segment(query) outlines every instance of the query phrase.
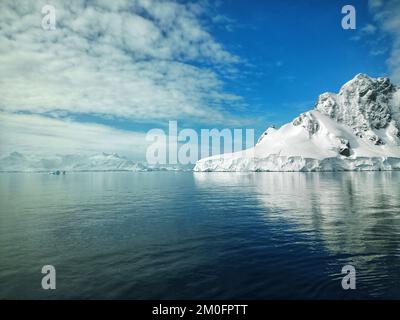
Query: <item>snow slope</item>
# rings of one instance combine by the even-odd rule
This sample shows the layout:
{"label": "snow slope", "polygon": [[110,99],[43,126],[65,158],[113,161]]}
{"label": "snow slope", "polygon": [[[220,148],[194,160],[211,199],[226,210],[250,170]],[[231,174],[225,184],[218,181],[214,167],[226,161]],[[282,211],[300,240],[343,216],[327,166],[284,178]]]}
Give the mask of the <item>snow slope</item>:
{"label": "snow slope", "polygon": [[391,170],[400,169],[400,89],[391,84],[388,78],[371,78],[361,73],[343,86],[338,94],[324,93],[318,99],[314,109],[302,114],[291,122],[278,129],[268,128],[259,139],[255,147],[239,152],[214,156],[199,160],[193,171],[332,171],[355,170]]}

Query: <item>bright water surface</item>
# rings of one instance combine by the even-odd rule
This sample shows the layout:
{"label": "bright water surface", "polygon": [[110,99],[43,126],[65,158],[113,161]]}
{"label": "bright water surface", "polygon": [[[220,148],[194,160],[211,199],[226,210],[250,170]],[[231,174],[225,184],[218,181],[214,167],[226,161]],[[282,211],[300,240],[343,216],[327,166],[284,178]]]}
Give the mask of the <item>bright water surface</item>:
{"label": "bright water surface", "polygon": [[[366,298],[400,298],[400,172],[332,173],[216,173],[166,172],[134,173],[122,172],[98,173],[72,173],[62,176],[35,173],[27,174],[0,174],[0,298],[131,298],[135,299],[216,298],[335,298],[343,299]],[[57,290],[41,290],[41,267],[48,264],[54,265],[57,271]],[[349,263],[356,268],[356,290],[343,290],[341,286],[341,268]]]}

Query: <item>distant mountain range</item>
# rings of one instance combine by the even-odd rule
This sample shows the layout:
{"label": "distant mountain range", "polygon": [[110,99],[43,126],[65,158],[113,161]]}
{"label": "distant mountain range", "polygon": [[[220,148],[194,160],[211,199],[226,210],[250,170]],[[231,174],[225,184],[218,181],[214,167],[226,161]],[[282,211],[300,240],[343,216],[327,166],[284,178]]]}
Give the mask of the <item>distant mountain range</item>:
{"label": "distant mountain range", "polygon": [[43,171],[48,172],[56,170],[75,171],[147,171],[186,170],[189,168],[176,166],[149,166],[144,163],[132,161],[115,153],[103,153],[89,156],[81,155],[58,155],[51,157],[43,158],[24,155],[18,152],[14,152],[6,156],[0,158],[0,171],[7,172],[32,172]]}
{"label": "distant mountain range", "polygon": [[338,94],[326,93],[320,95],[313,110],[304,113],[289,123],[284,125],[280,129],[269,128],[263,133],[255,147],[243,151],[204,158],[198,161],[194,169],[196,171],[332,171],[355,170],[393,170],[400,169],[400,88],[391,83],[388,78],[371,78],[364,74],[358,74],[355,78],[343,85]]}
{"label": "distant mountain range", "polygon": [[[343,85],[338,94],[326,93],[320,95],[313,109],[300,115],[291,122],[279,128],[269,128],[263,133],[254,147],[243,151],[214,156],[198,160],[193,171],[323,171],[366,170],[400,170],[400,88],[395,86],[388,78],[371,78],[364,74],[358,74],[355,78]],[[14,152],[0,158],[0,171],[7,172],[13,171],[22,172],[63,170],[68,171],[132,171],[191,170],[192,166],[150,166],[144,162],[135,162],[115,153],[104,153],[92,155],[59,155],[42,158]]]}

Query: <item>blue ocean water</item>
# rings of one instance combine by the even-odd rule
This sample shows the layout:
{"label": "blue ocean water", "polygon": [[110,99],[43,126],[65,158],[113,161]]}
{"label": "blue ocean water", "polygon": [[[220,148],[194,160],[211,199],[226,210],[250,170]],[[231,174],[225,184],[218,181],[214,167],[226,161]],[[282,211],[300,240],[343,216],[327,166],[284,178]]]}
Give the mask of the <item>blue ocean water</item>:
{"label": "blue ocean water", "polygon": [[[226,298],[265,299],[288,298],[317,299],[400,298],[400,172],[326,173],[204,173],[182,172],[98,172],[94,173],[69,173],[59,176],[36,173],[0,173],[0,299],[66,299],[70,298],[107,299],[169,299]],[[41,266],[50,264],[56,268],[56,290],[41,289]],[[350,264],[356,268],[356,290],[342,289],[342,267]]]}

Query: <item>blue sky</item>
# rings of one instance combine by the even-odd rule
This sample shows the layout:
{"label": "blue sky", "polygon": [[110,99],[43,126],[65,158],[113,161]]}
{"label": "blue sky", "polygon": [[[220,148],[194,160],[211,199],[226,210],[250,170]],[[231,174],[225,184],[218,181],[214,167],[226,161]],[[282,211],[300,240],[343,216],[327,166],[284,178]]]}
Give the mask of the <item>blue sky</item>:
{"label": "blue sky", "polygon": [[[211,1],[103,0],[62,2],[58,0],[48,1],[15,1],[7,0],[0,3],[0,109],[1,153],[17,150],[28,152],[46,149],[51,152],[115,151],[132,156],[132,149],[144,151],[143,137],[148,130],[156,127],[167,128],[169,120],[177,120],[181,128],[254,128],[257,136],[270,124],[279,126],[291,120],[300,113],[311,109],[319,94],[328,91],[335,92],[358,73],[366,73],[371,76],[390,76],[395,82],[400,83],[400,9],[400,0],[340,1],[281,1],[233,0]],[[41,8],[48,3],[56,8],[57,26],[55,31],[44,31],[41,27]],[[341,27],[342,7],[350,3],[356,8],[356,30],[345,30]],[[76,134],[78,127],[81,133],[78,140]],[[31,143],[25,142],[28,135]]]}
{"label": "blue sky", "polygon": [[[272,3],[268,1],[222,1],[220,10],[237,22],[237,26],[233,25],[232,32],[216,28],[215,34],[231,51],[247,60],[254,67],[246,69],[246,76],[229,84],[233,91],[244,97],[251,110],[267,120],[279,124],[289,121],[299,113],[311,108],[318,95],[326,91],[336,91],[347,81],[359,73],[366,73],[372,76],[387,76],[389,72],[386,63],[389,54],[390,40],[377,31],[373,34],[364,34],[362,38],[358,39],[363,33],[362,29],[373,22],[366,0],[353,2],[357,13],[357,30],[344,30],[341,26],[342,13],[341,9],[349,1],[281,1]],[[376,53],[379,48],[387,51]]]}

